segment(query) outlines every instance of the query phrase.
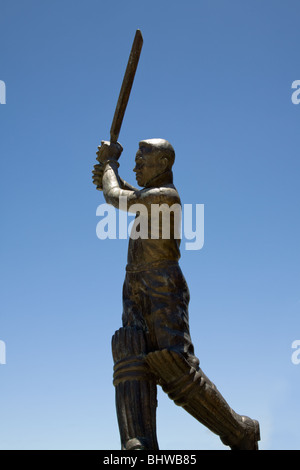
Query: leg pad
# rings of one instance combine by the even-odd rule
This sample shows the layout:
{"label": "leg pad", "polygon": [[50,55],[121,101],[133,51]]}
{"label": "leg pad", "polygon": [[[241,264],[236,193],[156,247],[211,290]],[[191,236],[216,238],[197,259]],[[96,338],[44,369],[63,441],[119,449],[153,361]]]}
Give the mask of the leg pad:
{"label": "leg pad", "polygon": [[148,348],[146,332],[133,327],[125,327],[119,329],[112,338],[112,349],[114,361],[114,373],[113,382],[115,387],[116,397],[116,408],[121,440],[121,446],[122,450],[157,450],[158,446],[156,434],[156,419],[157,397],[156,379],[145,360]]}

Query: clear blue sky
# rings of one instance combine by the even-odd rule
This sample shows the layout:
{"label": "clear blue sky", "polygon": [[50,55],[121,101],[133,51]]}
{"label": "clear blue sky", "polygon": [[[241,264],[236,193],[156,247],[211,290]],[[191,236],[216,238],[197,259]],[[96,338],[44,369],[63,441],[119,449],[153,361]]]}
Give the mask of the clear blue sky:
{"label": "clear blue sky", "polygon": [[[176,149],[175,182],[184,203],[205,205],[205,242],[202,251],[182,251],[181,265],[191,290],[190,319],[192,338],[203,369],[236,411],[261,421],[261,449],[300,449],[300,366],[292,363],[292,342],[300,338],[299,176],[300,172],[299,143],[300,106],[291,103],[292,81],[300,79],[299,54],[300,33],[299,22],[300,6],[297,0],[165,1],[0,0],[0,79],[6,83],[6,105],[0,105],[1,283],[0,339],[6,343],[6,365],[0,365],[0,449],[120,449],[112,381],[111,335],[121,326],[121,295],[127,247],[127,240],[99,240],[96,235],[96,210],[104,197],[93,186],[91,177],[97,146],[102,139],[109,139],[109,129],[135,30],[141,28],[145,44],[119,140],[124,148],[119,173],[129,182],[136,183],[132,171],[138,140],[154,137],[167,138]],[[218,438],[178,407],[159,390],[158,436],[161,449],[224,449]]]}

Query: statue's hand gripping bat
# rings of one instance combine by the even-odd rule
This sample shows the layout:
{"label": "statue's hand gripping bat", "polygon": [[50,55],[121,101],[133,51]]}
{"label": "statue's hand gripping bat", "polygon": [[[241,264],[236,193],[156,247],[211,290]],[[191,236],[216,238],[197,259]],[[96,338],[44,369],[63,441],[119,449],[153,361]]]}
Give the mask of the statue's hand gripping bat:
{"label": "statue's hand gripping bat", "polygon": [[137,30],[135,36],[129,58],[122,84],[115,112],[110,131],[110,140],[112,143],[116,143],[118,139],[123,119],[129,98],[132,86],[137,68],[142,47],[143,43],[142,35],[140,30]]}
{"label": "statue's hand gripping bat", "polygon": [[[126,69],[123,80],[119,96],[114,115],[110,131],[110,143],[115,144],[117,143],[122,123],[126,109],[129,98],[135,75],[137,68],[142,47],[143,43],[143,38],[140,30],[137,30],[135,35]],[[101,163],[103,159],[101,159],[101,146],[97,154],[97,160]],[[98,185],[97,189],[102,189]]]}

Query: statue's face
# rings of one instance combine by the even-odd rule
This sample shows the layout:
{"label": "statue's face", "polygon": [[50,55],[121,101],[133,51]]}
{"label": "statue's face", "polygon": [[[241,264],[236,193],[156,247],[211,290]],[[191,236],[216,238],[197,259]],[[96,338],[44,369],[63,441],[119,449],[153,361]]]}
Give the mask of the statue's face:
{"label": "statue's face", "polygon": [[145,142],[141,142],[138,150],[136,154],[135,161],[136,164],[133,170],[136,174],[136,179],[139,186],[145,187],[148,181],[149,181],[161,173],[160,156],[159,151],[154,148],[150,145]]}

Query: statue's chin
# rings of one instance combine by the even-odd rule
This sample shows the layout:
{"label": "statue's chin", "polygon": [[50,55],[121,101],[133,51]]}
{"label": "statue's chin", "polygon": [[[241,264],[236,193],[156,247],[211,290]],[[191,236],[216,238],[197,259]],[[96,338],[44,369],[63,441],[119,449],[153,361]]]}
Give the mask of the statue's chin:
{"label": "statue's chin", "polygon": [[136,178],[136,179],[138,186],[143,187],[143,185],[140,179],[138,178]]}

